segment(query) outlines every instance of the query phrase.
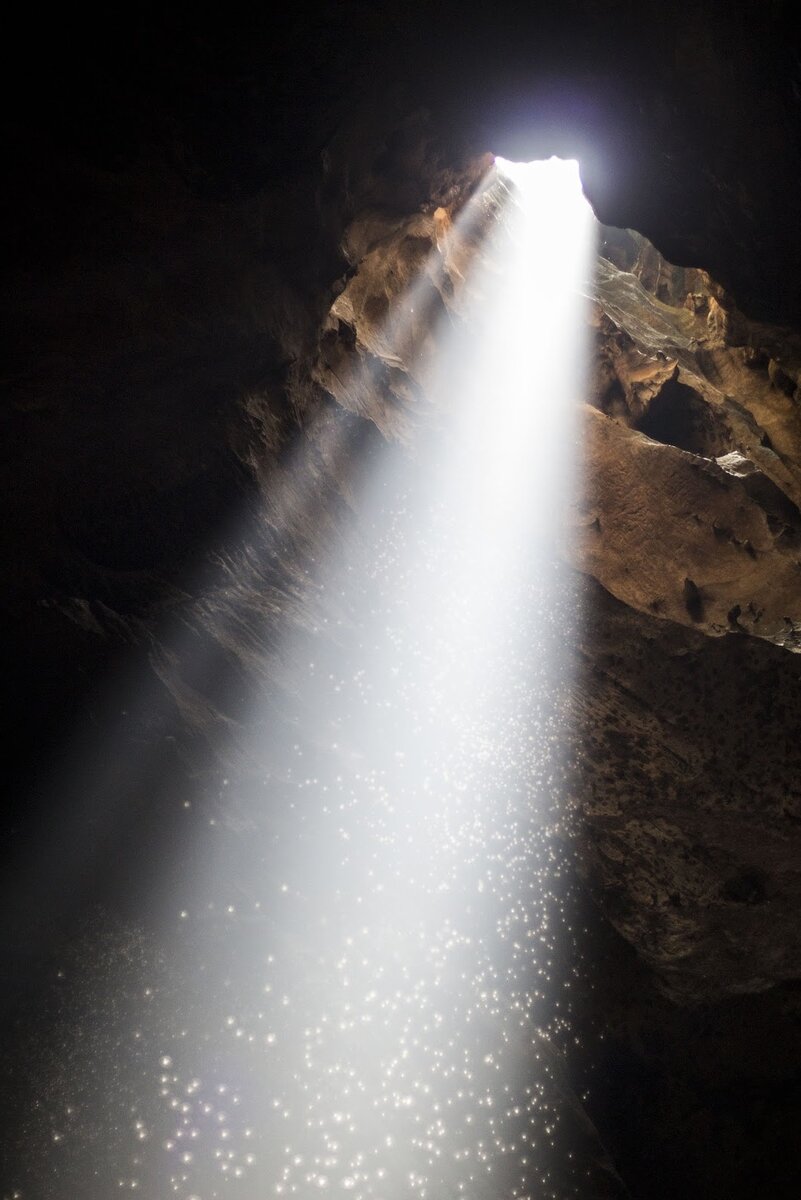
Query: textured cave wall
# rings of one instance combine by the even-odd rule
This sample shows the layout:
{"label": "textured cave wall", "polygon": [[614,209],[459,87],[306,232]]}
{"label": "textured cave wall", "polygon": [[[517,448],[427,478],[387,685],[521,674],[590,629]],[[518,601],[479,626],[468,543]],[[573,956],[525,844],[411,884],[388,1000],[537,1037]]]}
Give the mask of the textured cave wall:
{"label": "textured cave wall", "polygon": [[[7,829],[31,837],[51,801],[29,785],[77,715],[88,720],[89,737],[116,730],[112,679],[123,667],[147,672],[149,705],[119,738],[160,747],[149,794],[87,893],[132,910],[163,864],[136,878],[134,847],[161,845],[164,862],[183,834],[165,816],[164,797],[222,753],[237,760],[236,721],[266,679],[275,690],[275,723],[288,669],[261,631],[283,621],[305,628],[319,599],[308,592],[305,567],[347,522],[361,466],[385,436],[404,435],[405,373],[393,363],[366,401],[335,388],[330,371],[369,340],[363,302],[387,261],[409,272],[438,240],[438,216],[475,188],[489,149],[515,157],[579,153],[587,192],[603,222],[637,229],[657,246],[609,229],[593,321],[595,372],[587,417],[588,485],[573,514],[583,540],[574,566],[592,578],[574,707],[588,734],[574,781],[584,823],[582,862],[598,949],[598,1010],[607,1022],[607,1054],[592,1080],[596,1123],[636,1195],[748,1195],[793,1195],[792,1132],[799,1113],[796,983],[801,976],[797,768],[801,432],[798,423],[800,233],[800,88],[789,4],[754,5],[748,20],[726,9],[597,2],[521,17],[498,5],[478,16],[442,4],[417,11],[309,6],[225,30],[168,13],[149,27],[139,20],[89,55],[89,31],[72,17],[12,47],[28,81],[10,70],[5,116],[12,173],[3,201],[9,230],[3,308],[9,339],[4,416],[4,626],[12,755]],[[108,793],[129,801],[132,782],[113,776]]]}
{"label": "textured cave wall", "polygon": [[[614,926],[634,945],[674,998],[692,1003],[763,989],[801,975],[796,933],[801,859],[796,823],[796,732],[801,718],[797,629],[801,628],[799,473],[798,351],[795,338],[783,330],[747,321],[706,274],[673,269],[637,235],[601,229],[590,320],[589,394],[579,446],[584,469],[561,538],[567,560],[607,592],[593,592],[581,638],[576,703],[580,763],[575,783],[587,846],[588,876]],[[459,322],[474,256],[481,256],[482,229],[495,221],[503,184],[491,168],[479,186],[480,215],[464,233],[444,208],[385,226],[366,214],[347,231],[356,267],[324,326],[315,378],[347,410],[368,416],[390,437],[413,440],[427,429],[425,383],[431,313],[440,310]],[[422,262],[427,274],[430,302],[420,303],[402,343],[386,341],[385,318]]]}

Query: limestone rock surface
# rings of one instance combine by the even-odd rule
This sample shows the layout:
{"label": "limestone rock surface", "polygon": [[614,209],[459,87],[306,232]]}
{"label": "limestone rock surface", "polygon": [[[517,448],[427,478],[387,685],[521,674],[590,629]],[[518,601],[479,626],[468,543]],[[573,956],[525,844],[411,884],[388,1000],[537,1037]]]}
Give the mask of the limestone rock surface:
{"label": "limestone rock surface", "polygon": [[[705,272],[672,268],[640,236],[601,228],[589,322],[590,371],[579,441],[582,468],[561,538],[564,561],[590,580],[575,695],[579,752],[577,779],[586,878],[612,922],[655,972],[661,988],[682,1003],[706,1003],[801,978],[801,951],[796,920],[801,902],[801,841],[797,817],[795,732],[801,724],[801,512],[801,424],[797,396],[799,341],[787,331],[747,321]],[[369,238],[358,221],[349,242],[369,247],[335,302],[323,332],[315,379],[340,403],[373,421],[387,437],[413,441],[426,417],[425,364],[432,354],[431,317],[463,312],[465,280],[483,245],[481,228],[461,240],[448,215],[416,217]],[[403,296],[411,259],[424,263],[429,308],[403,326],[403,341],[391,340],[393,297]],[[486,224],[497,217],[492,173],[484,178]]]}

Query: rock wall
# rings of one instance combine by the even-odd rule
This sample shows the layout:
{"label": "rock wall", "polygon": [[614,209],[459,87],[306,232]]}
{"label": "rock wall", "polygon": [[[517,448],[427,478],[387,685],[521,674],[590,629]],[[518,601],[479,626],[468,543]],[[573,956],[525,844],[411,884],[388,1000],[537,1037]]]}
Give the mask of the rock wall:
{"label": "rock wall", "polygon": [[[591,314],[590,400],[579,439],[584,466],[562,539],[566,561],[596,584],[582,641],[577,701],[582,761],[576,786],[585,822],[588,874],[615,926],[639,951],[674,997],[696,1003],[798,977],[801,967],[794,929],[799,897],[799,841],[794,819],[795,738],[801,699],[797,632],[801,627],[799,460],[801,429],[797,407],[798,341],[784,330],[748,322],[705,274],[676,271],[637,235],[602,230]],[[359,218],[346,237],[360,256],[324,327],[315,378],[343,406],[372,420],[389,437],[410,438],[425,425],[425,365],[431,353],[431,312],[461,312],[472,258],[481,254],[481,228],[493,224],[503,184],[491,169],[479,186],[479,215],[464,235],[443,209],[381,229],[371,216]],[[390,313],[421,262],[427,266],[429,299],[403,328],[403,345],[388,339]]]}

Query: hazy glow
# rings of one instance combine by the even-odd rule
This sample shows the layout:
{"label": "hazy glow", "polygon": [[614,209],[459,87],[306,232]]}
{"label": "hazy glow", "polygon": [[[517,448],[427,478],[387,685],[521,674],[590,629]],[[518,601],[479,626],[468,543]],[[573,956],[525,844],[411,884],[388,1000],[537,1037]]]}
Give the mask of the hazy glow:
{"label": "hazy glow", "polygon": [[[473,518],[479,521],[477,535],[482,541],[480,554],[497,553],[498,541],[508,552],[511,540],[550,528],[575,458],[571,431],[582,378],[581,294],[588,269],[593,223],[592,213],[581,191],[577,163],[554,160],[513,165],[501,159],[496,161],[501,178],[510,180],[512,193],[478,278],[470,280],[474,296],[467,320],[480,336],[463,352],[469,359],[458,401],[460,408],[455,436],[462,441],[462,459],[454,465],[462,471],[481,465],[471,482]],[[441,385],[446,392],[453,385],[451,376]]]}
{"label": "hazy glow", "polygon": [[[456,241],[490,202],[498,213],[449,326],[438,330],[439,356],[424,381],[431,408],[412,455],[389,455],[365,491],[351,549],[337,545],[320,571],[321,617],[309,637],[285,637],[280,722],[275,703],[254,715],[253,746],[264,766],[260,777],[223,777],[210,809],[204,869],[175,883],[169,897],[180,1001],[146,993],[131,1044],[146,1036],[140,1072],[125,1091],[131,1152],[119,1166],[119,1189],[181,1200],[346,1194],[360,1200],[502,1200],[549,1195],[570,1176],[569,1147],[558,1143],[560,1113],[546,1045],[569,1026],[570,985],[576,978],[566,897],[558,753],[563,630],[573,618],[554,571],[562,547],[559,515],[575,466],[574,414],[583,379],[582,286],[589,267],[592,222],[574,163],[511,164],[498,160],[498,177],[470,204],[449,236]],[[60,1115],[52,1137],[70,1141],[70,1122]],[[387,321],[396,339],[404,330],[396,312]]]}

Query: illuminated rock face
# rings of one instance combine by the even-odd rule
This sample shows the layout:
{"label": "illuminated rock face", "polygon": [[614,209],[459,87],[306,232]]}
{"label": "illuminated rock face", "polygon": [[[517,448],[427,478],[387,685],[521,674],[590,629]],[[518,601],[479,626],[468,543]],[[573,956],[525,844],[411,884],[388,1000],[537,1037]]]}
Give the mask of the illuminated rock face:
{"label": "illuminated rock face", "polygon": [[[747,321],[704,272],[674,269],[637,235],[611,230],[604,234],[595,279],[594,338],[583,446],[585,474],[572,521],[582,532],[573,552],[575,564],[631,608],[716,635],[742,631],[794,649],[801,630],[801,424],[797,402],[801,341],[786,331]],[[352,276],[327,316],[314,373],[316,382],[343,406],[375,423],[385,436],[410,440],[426,418],[423,376],[436,348],[432,333],[443,314],[459,315],[469,283],[471,256],[481,253],[479,229],[467,236],[449,233],[450,212],[443,208],[383,227],[369,214],[356,220],[345,237],[352,254]],[[414,317],[407,320],[402,346],[387,335],[386,316],[404,304],[403,293],[418,271],[426,277]],[[483,221],[492,221],[492,184]]]}
{"label": "illuminated rock face", "polygon": [[[591,314],[593,341],[582,441],[584,472],[561,539],[568,561],[593,582],[579,648],[585,668],[577,674],[579,757],[575,787],[583,805],[586,878],[618,931],[633,945],[674,999],[694,1003],[761,990],[801,975],[801,947],[796,926],[801,884],[794,731],[801,719],[798,647],[801,627],[801,426],[794,397],[800,362],[798,340],[784,331],[747,321],[704,272],[673,269],[638,235],[603,230]],[[350,228],[348,241],[363,252],[324,326],[315,375],[338,402],[374,421],[388,437],[414,441],[427,422],[424,376],[435,318],[446,312],[458,321],[473,256],[482,254],[479,227],[471,238],[448,238],[443,210],[380,230],[368,216]],[[386,316],[413,263],[427,264],[427,307],[408,328],[406,346],[380,344]],[[494,221],[493,184],[487,180],[483,222]]]}
{"label": "illuminated rock face", "polygon": [[[801,620],[801,568],[797,554],[801,532],[801,433],[796,396],[801,365],[801,342],[788,332],[747,321],[703,273],[678,271],[631,235],[634,275],[604,260],[599,264],[594,411],[588,415],[586,489],[578,511],[586,530],[577,563],[627,605],[717,635],[742,631],[795,649]],[[615,254],[615,234],[601,250]]]}

